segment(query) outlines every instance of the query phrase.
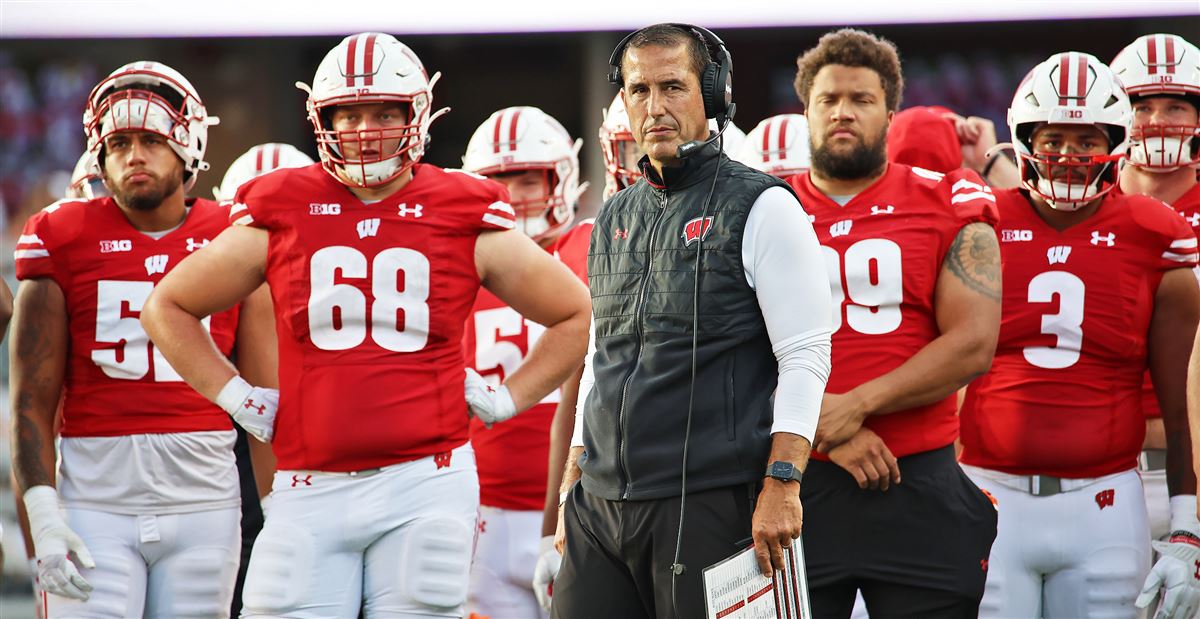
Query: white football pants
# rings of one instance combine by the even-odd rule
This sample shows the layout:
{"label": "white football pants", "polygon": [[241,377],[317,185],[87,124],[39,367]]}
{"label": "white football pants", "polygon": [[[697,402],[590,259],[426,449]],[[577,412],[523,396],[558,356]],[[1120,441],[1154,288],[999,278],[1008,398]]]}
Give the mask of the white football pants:
{"label": "white football pants", "polygon": [[508,510],[494,507],[481,506],[478,541],[471,571],[468,611],[492,619],[546,619],[549,615],[543,611],[538,603],[531,584],[538,556],[543,511]]}

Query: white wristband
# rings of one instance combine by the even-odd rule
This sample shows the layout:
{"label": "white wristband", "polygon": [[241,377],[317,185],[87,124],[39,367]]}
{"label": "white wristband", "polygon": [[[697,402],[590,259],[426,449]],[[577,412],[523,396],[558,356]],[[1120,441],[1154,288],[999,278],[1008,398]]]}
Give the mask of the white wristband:
{"label": "white wristband", "polygon": [[1197,500],[1196,495],[1176,495],[1170,497],[1170,531],[1187,531],[1200,537],[1200,522],[1197,518]]}
{"label": "white wristband", "polygon": [[501,384],[496,390],[496,394],[495,401],[497,405],[497,418],[506,420],[511,418],[516,415],[516,408],[510,392],[506,385]]}
{"label": "white wristband", "polygon": [[[44,523],[49,519],[62,520],[59,502],[59,497],[55,488],[48,485],[39,485],[25,490],[23,500],[31,523]],[[33,534],[36,538],[36,530]]]}
{"label": "white wristband", "polygon": [[238,375],[235,374],[224,386],[217,395],[215,403],[217,405],[230,415],[234,415],[252,391],[253,387]]}

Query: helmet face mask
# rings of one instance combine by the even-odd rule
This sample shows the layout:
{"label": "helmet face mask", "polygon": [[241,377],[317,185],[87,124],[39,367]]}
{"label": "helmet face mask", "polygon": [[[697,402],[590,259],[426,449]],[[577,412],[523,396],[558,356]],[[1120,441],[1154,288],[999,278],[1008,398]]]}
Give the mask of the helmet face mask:
{"label": "helmet face mask", "polygon": [[605,161],[606,179],[604,198],[606,200],[616,193],[634,184],[642,176],[637,164],[643,155],[632,134],[626,109],[618,92],[609,108],[604,111],[603,121],[598,133]]}
{"label": "helmet face mask", "polygon": [[1140,37],[1124,48],[1112,61],[1111,66],[1137,110],[1146,98],[1182,98],[1192,105],[1191,118],[1175,120],[1162,124],[1143,122],[1136,113],[1130,122],[1131,136],[1129,164],[1150,172],[1169,172],[1185,167],[1193,167],[1200,163],[1200,120],[1195,117],[1195,110],[1200,104],[1200,49],[1178,35],[1159,33]]}
{"label": "helmet face mask", "polygon": [[[1090,55],[1078,52],[1066,52],[1054,55],[1034,68],[1018,87],[1008,114],[1008,123],[1014,139],[1018,170],[1024,187],[1056,210],[1075,211],[1104,196],[1116,186],[1120,166],[1128,145],[1128,127],[1132,114],[1128,98],[1109,68]],[[1106,141],[1101,149],[1079,149],[1066,153],[1053,144],[1040,153],[1034,141],[1048,125],[1060,129],[1066,142],[1073,134],[1077,139],[1093,133]]]}
{"label": "helmet face mask", "polygon": [[510,203],[516,212],[518,228],[537,242],[555,237],[569,226],[574,217],[579,197],[587,187],[587,183],[579,183],[578,151],[582,146],[582,140],[573,140],[557,120],[535,107],[517,106],[496,111],[476,129],[469,142],[462,162],[465,170],[503,182],[510,187]]}
{"label": "helmet face mask", "polygon": [[117,132],[149,132],[163,137],[183,163],[185,188],[190,189],[194,185],[197,173],[210,167],[203,159],[207,143],[207,127],[220,123],[218,118],[209,116],[195,90],[185,78],[172,68],[157,62],[139,61],[122,66],[99,83],[91,92],[83,119],[84,128],[88,138],[88,154],[95,159],[99,168],[103,169],[103,151],[106,139]]}
{"label": "helmet face mask", "polygon": [[[420,161],[428,140],[428,129],[433,120],[448,110],[444,109],[431,114],[432,90],[440,75],[429,77],[417,56],[405,45],[390,35],[379,33],[360,33],[345,38],[327,54],[318,67],[311,87],[298,82],[297,86],[309,93],[307,104],[308,117],[313,127],[321,162],[328,173],[343,184],[363,188],[378,187],[398,178]],[[350,107],[369,104],[388,106],[396,103],[404,110],[402,123],[367,128],[335,127],[335,120]],[[396,148],[385,148],[392,140],[398,141]]]}
{"label": "helmet face mask", "polygon": [[64,193],[66,199],[84,200],[110,196],[110,192],[104,183],[95,161],[90,152],[85,151],[78,160],[71,176],[69,184]]}

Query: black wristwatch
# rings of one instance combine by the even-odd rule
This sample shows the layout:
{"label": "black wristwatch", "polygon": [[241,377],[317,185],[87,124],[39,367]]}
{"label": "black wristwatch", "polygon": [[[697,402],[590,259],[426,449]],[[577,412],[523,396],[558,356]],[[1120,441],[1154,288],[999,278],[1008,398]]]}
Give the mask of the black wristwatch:
{"label": "black wristwatch", "polygon": [[783,461],[774,461],[768,465],[765,476],[769,477],[782,481],[795,481],[799,483],[802,477],[802,472],[791,463]]}

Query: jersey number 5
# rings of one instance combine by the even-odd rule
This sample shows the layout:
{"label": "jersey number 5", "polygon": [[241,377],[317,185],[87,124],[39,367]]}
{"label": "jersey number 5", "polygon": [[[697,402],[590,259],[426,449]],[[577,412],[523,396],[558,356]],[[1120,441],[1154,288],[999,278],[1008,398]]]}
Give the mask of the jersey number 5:
{"label": "jersey number 5", "polygon": [[[382,348],[397,352],[413,352],[421,349],[427,344],[430,316],[427,301],[430,290],[430,267],[428,259],[418,251],[407,248],[390,248],[379,252],[371,262],[369,276],[367,258],[357,249],[345,246],[331,246],[315,251],[310,264],[310,295],[307,310],[311,342],[317,347],[326,350],[346,350],[365,342],[369,322],[371,339]],[[370,277],[372,291],[370,300],[357,286],[336,281],[340,279],[360,279]]]}
{"label": "jersey number 5", "polygon": [[[822,246],[831,288],[833,307],[832,331],[836,333],[842,327],[842,313],[844,305],[847,325],[856,332],[869,335],[885,334],[896,330],[901,324],[901,305],[903,298],[903,282],[901,248],[895,242],[885,239],[866,239],[855,242],[846,249],[843,257],[833,248]],[[846,282],[843,288],[843,273]]]}
{"label": "jersey number 5", "polygon": [[[140,312],[153,288],[153,282],[135,281],[99,280],[97,290],[96,343],[116,345],[108,348],[98,348],[92,351],[91,358],[107,376],[115,379],[138,380],[147,376],[152,360],[154,371],[153,379],[157,382],[174,382],[183,380],[152,343],[144,331],[135,312]],[[208,330],[211,317],[206,317],[201,322]]]}

